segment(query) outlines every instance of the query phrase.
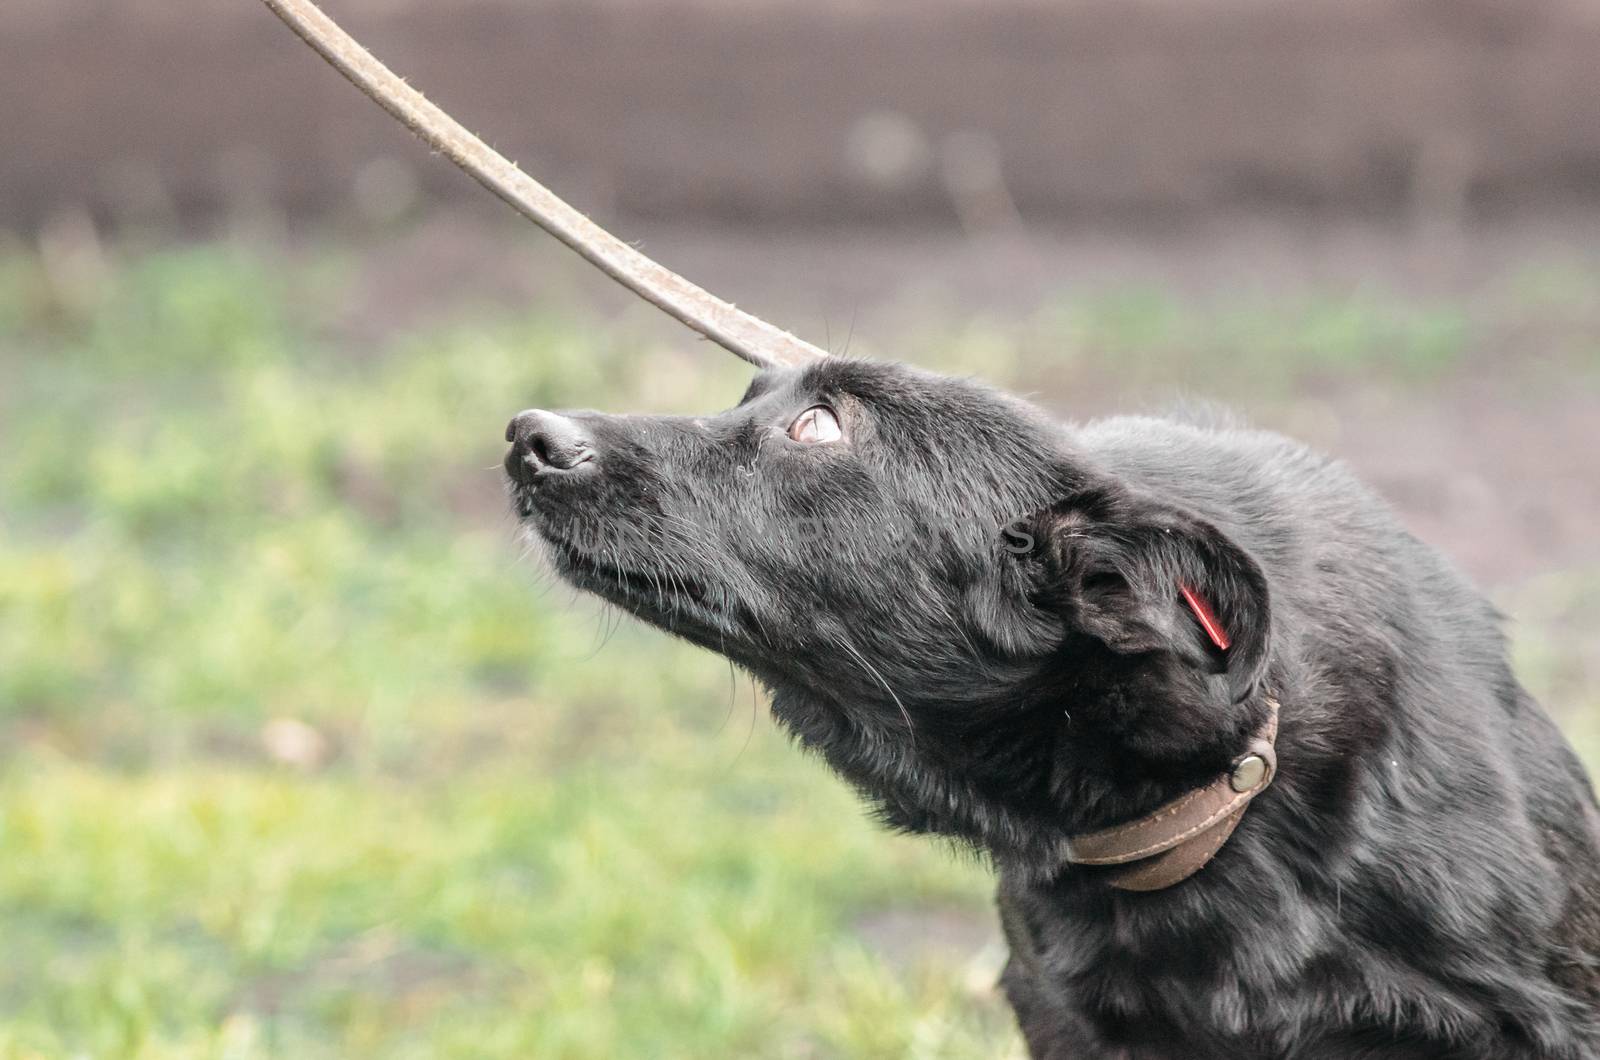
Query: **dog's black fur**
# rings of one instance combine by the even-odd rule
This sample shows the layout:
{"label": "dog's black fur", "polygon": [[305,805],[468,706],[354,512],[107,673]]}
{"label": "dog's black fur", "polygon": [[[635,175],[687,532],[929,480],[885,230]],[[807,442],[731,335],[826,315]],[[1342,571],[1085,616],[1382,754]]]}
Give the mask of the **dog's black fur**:
{"label": "dog's black fur", "polygon": [[[708,419],[525,414],[510,429],[513,501],[564,577],[660,627],[735,660],[768,687],[780,722],[865,793],[893,827],[964,840],[993,859],[1011,957],[1002,981],[1034,1056],[1169,1060],[1301,1058],[1600,1058],[1600,813],[1582,768],[1550,720],[1511,676],[1497,614],[1436,552],[1416,540],[1341,466],[1269,432],[1129,417],[1070,429],[987,387],[895,366],[831,358],[805,369],[762,373],[738,407]],[[1099,870],[1062,862],[1063,837],[1131,819],[1220,774],[1263,720],[1267,693],[1281,700],[1280,773],[1209,867],[1176,887],[1148,894],[1114,891]],[[843,440],[805,445],[786,433],[797,414],[821,404],[838,414]],[[1234,643],[1219,651],[1180,600],[1179,583],[1193,584],[1209,599]]]}

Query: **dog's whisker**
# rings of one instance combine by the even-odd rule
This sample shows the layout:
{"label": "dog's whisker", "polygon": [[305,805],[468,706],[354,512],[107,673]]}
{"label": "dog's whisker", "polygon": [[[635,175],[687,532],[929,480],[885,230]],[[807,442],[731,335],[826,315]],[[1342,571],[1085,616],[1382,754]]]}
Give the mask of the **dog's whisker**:
{"label": "dog's whisker", "polygon": [[854,658],[888,693],[898,709],[905,723],[908,734],[914,744],[916,735],[915,726],[909,713],[898,695],[881,674],[843,635],[834,638],[834,642]]}

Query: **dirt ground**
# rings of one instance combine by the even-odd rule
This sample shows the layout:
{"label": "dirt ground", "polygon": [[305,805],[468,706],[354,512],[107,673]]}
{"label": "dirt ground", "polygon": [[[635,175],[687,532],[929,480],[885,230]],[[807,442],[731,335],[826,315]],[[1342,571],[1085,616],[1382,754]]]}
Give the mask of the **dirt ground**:
{"label": "dirt ground", "polygon": [[[1600,19],[1591,0],[1301,0],[1287,5],[1234,0],[985,0],[826,0],[447,0],[327,0],[327,10],[419,87],[527,168],[600,217],[763,220],[791,225],[863,219],[955,223],[983,232],[1045,217],[1146,219],[1231,207],[1452,219],[1536,203],[1600,199]],[[131,225],[157,224],[272,206],[299,212],[388,214],[416,200],[471,200],[478,189],[420,151],[253,0],[13,0],[0,13],[0,227],[32,227],[60,210],[83,206]]]}

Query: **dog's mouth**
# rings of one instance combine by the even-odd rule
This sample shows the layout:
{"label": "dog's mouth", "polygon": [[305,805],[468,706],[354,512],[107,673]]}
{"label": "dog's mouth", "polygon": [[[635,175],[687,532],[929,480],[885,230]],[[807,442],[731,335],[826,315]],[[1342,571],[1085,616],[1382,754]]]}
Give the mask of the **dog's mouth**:
{"label": "dog's mouth", "polygon": [[525,522],[532,520],[535,516],[536,511],[535,502],[535,488],[508,476],[507,483],[512,506],[519,519]]}
{"label": "dog's mouth", "polygon": [[734,622],[727,606],[726,595],[692,572],[679,569],[649,569],[629,563],[612,553],[601,555],[546,533],[544,537],[557,572],[573,585],[619,605],[640,617],[675,632],[691,635],[699,633],[726,637],[734,632]]}
{"label": "dog's mouth", "polygon": [[650,535],[639,522],[643,515],[624,519],[599,515],[573,503],[563,490],[549,491],[546,484],[511,481],[508,494],[525,532],[544,546],[543,550],[556,575],[576,589],[596,596],[657,627],[738,661],[744,658],[742,647],[763,639],[762,625],[717,571],[670,548],[661,552],[660,536],[670,539],[676,535]]}
{"label": "dog's mouth", "polygon": [[556,544],[558,563],[564,573],[589,581],[616,587],[626,593],[642,597],[682,596],[698,604],[704,604],[709,596],[703,584],[692,577],[678,573],[664,575],[628,568],[611,561],[595,557],[567,544]]}

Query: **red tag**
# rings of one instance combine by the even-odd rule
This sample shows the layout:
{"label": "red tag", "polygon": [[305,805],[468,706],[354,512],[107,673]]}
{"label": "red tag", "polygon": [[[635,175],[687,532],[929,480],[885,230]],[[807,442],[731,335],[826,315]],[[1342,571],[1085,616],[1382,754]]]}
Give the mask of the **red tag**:
{"label": "red tag", "polygon": [[1206,633],[1219,650],[1226,651],[1232,642],[1207,603],[1194,591],[1187,586],[1180,585],[1180,590],[1185,600]]}

